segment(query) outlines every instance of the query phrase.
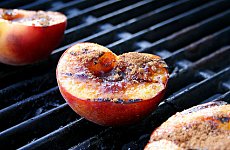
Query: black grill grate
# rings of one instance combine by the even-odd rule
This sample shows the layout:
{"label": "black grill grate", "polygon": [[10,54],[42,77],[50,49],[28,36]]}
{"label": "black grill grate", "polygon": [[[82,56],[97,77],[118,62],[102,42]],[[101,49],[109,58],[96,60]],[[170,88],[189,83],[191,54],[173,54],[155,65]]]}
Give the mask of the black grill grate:
{"label": "black grill grate", "polygon": [[[230,102],[230,81],[229,77],[230,73],[230,4],[228,0],[180,0],[176,1],[166,0],[148,0],[142,1],[134,0],[130,1],[102,0],[57,0],[59,1],[49,0],[24,1],[16,0],[5,0],[0,2],[0,7],[7,8],[13,8],[60,11],[67,15],[68,19],[68,25],[63,42],[53,53],[47,60],[29,66],[16,67],[0,64],[0,146],[10,149],[89,149],[142,149],[146,144],[153,129],[159,125],[169,117],[176,112],[204,102],[222,100]],[[133,126],[116,128],[106,127],[102,127],[89,122],[74,113],[61,96],[58,89],[55,77],[55,69],[59,58],[63,51],[75,43],[85,41],[95,42],[108,47],[118,54],[130,51],[148,52],[162,56],[166,61],[170,68],[170,79],[165,99],[153,113],[143,121]]]}

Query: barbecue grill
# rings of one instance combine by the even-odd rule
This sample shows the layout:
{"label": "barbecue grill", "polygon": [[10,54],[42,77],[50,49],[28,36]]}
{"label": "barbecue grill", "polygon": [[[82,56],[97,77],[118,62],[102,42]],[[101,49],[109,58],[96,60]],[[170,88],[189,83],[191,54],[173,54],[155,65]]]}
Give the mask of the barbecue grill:
{"label": "barbecue grill", "polygon": [[[56,1],[50,0],[25,1],[15,0],[4,0],[0,2],[0,7],[39,10],[49,10],[62,12],[68,16],[68,24],[63,41],[59,47],[55,50],[49,58],[40,62],[30,65],[17,67],[0,64],[0,149],[106,149],[142,149],[147,144],[150,135],[152,131],[174,113],[201,103],[220,100],[230,102],[230,8],[230,2],[227,0],[180,0],[176,1],[166,0],[146,0],[142,1],[134,0],[130,1],[126,0],[118,1],[120,0],[60,0]],[[163,101],[153,113],[142,121],[134,125],[123,127],[105,127],[97,125],[88,121],[74,113],[64,100],[60,94],[57,86],[55,74],[56,65],[63,51],[75,43],[84,41],[93,42],[107,47],[119,54],[130,51],[135,51],[156,54],[164,58],[169,67],[170,77],[166,94]]]}

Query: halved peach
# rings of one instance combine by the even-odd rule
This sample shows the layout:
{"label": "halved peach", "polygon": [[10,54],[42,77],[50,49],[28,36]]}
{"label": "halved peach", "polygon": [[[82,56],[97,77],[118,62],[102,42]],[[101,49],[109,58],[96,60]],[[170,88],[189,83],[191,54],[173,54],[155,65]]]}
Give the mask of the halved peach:
{"label": "halved peach", "polygon": [[45,58],[59,45],[63,37],[65,28],[67,24],[67,20],[66,16],[62,14],[57,12],[33,11],[13,9],[14,10],[4,9],[0,9],[0,47],[1,45],[0,54],[0,62],[11,65],[21,65],[33,63],[40,60]]}
{"label": "halved peach", "polygon": [[153,111],[157,106],[163,97],[169,75],[165,63],[159,56],[148,54],[132,52],[117,56],[108,49],[97,44],[91,43],[79,43],[66,50],[60,59],[57,67],[56,74],[59,87],[61,93],[70,106],[75,112],[89,120],[100,125],[111,126],[130,124],[138,121]]}
{"label": "halved peach", "polygon": [[153,131],[150,137],[149,143],[145,146],[144,150],[164,149],[165,150],[181,150],[196,149],[219,150],[219,149],[224,150],[228,150],[229,148],[230,142],[229,138],[230,134],[230,105],[223,101],[213,101],[215,102],[210,102],[203,104],[198,105],[188,109],[181,112],[178,112]]}

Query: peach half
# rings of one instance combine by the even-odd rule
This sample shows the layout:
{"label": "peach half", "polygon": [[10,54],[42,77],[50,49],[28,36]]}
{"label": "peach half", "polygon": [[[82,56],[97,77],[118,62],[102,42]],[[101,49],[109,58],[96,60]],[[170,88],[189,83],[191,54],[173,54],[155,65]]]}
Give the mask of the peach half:
{"label": "peach half", "polygon": [[66,50],[61,57],[57,66],[56,75],[59,88],[61,93],[66,101],[75,112],[85,118],[95,123],[106,126],[117,126],[135,123],[151,113],[157,106],[160,102],[164,94],[169,75],[168,76],[167,66],[163,60],[158,56],[149,54],[133,52],[123,54],[118,56],[108,49],[100,45],[92,43],[79,43]]}
{"label": "peach half", "polygon": [[56,12],[34,11],[14,9],[13,10],[7,9],[0,9],[0,47],[1,45],[0,54],[0,62],[11,65],[21,65],[30,64],[45,58],[59,45],[63,37],[65,29],[67,24],[67,20],[66,16],[60,13]]}

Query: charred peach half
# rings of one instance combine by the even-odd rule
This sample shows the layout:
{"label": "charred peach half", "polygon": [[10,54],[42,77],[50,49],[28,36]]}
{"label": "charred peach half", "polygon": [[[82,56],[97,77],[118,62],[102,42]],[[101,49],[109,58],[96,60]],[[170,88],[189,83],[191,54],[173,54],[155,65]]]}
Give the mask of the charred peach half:
{"label": "charred peach half", "polygon": [[97,44],[91,43],[79,43],[66,50],[59,61],[56,74],[59,87],[61,93],[73,110],[80,115],[93,122],[101,125],[114,126],[130,124],[140,120],[154,110],[162,98],[165,90],[168,78],[168,73],[165,62],[158,56],[148,54],[133,52],[123,54],[118,56],[108,49]]}
{"label": "charred peach half", "polygon": [[63,37],[64,31],[67,24],[67,20],[66,16],[62,14],[57,12],[33,11],[13,9],[14,10],[4,9],[0,9],[0,47],[1,45],[0,54],[0,62],[11,65],[21,65],[33,63],[46,57],[59,45]]}

